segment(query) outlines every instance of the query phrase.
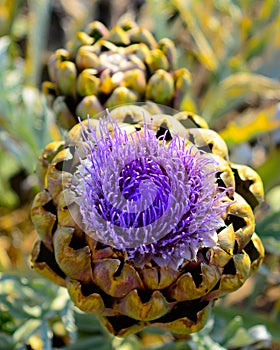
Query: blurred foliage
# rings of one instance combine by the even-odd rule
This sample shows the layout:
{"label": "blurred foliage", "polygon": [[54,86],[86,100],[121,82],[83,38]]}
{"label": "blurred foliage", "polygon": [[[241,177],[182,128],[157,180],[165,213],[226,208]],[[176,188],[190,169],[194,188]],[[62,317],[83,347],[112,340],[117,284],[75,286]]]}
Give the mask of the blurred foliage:
{"label": "blurred foliage", "polygon": [[[280,5],[278,0],[188,0],[107,1],[73,0],[66,1],[34,0],[0,0],[0,235],[0,349],[90,349],[138,350],[205,349],[280,349],[279,327],[280,321],[280,208],[279,204],[280,188],[279,160],[280,156],[280,63]],[[213,317],[202,331],[185,339],[176,338],[172,334],[155,329],[149,329],[124,339],[114,338],[103,331],[94,315],[84,314],[74,308],[64,290],[35,275],[29,268],[29,253],[36,234],[29,217],[30,203],[38,185],[35,174],[36,160],[42,149],[46,144],[61,137],[61,132],[54,123],[54,119],[40,92],[40,85],[46,74],[45,66],[51,50],[66,46],[67,41],[88,22],[96,19],[105,21],[107,26],[113,26],[120,16],[137,19],[139,23],[152,30],[157,38],[168,37],[174,40],[179,53],[179,66],[188,68],[192,74],[191,94],[185,106],[206,118],[211,127],[219,131],[228,144],[232,160],[254,166],[262,176],[266,190],[266,202],[258,209],[256,230],[263,240],[266,251],[266,258],[258,273],[238,291],[227,297],[214,308]]]}
{"label": "blurred foliage", "polygon": [[[279,83],[276,79],[280,72],[280,68],[278,63],[280,34],[279,25],[279,4],[278,0],[256,1],[217,1],[212,0],[200,1],[185,1],[179,0],[169,1],[149,0],[147,4],[146,13],[152,17],[152,26],[157,35],[166,35],[176,42],[181,50],[180,65],[187,66],[192,73],[193,79],[192,91],[197,111],[213,124],[219,122],[230,112],[238,112],[238,108],[248,105],[256,106],[268,101],[277,101],[279,97]],[[161,17],[157,16],[160,11]]]}
{"label": "blurred foliage", "polygon": [[[123,339],[111,336],[103,329],[94,315],[82,313],[72,305],[66,290],[49,283],[45,280],[32,277],[27,278],[14,275],[1,274],[0,279],[0,348],[5,350],[20,349],[26,349],[25,344],[31,348],[49,350],[57,347],[69,350],[79,348],[80,350],[92,348],[103,350],[135,350],[139,349],[156,350],[186,349],[216,350],[237,349],[241,348],[248,349],[264,349],[268,347],[271,341],[271,335],[265,326],[260,324],[251,327],[247,315],[245,322],[241,316],[232,317],[230,313],[224,314],[220,307],[216,314],[221,314],[219,322],[214,323],[214,317],[209,320],[203,330],[190,336],[186,339],[176,338],[171,334],[158,329],[151,328]],[[276,328],[270,327],[275,337],[279,337]],[[219,323],[223,322],[222,333]]]}

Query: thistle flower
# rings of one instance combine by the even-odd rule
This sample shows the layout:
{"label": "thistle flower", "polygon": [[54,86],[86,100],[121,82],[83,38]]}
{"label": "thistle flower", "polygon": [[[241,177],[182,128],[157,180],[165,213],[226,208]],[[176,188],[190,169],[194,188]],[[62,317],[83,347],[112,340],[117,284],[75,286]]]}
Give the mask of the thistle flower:
{"label": "thistle flower", "polygon": [[87,147],[83,151],[90,150],[86,158],[82,160],[76,175],[79,179],[72,188],[77,194],[81,213],[86,232],[95,239],[103,243],[125,251],[129,259],[133,259],[137,262],[139,258],[148,261],[152,259],[160,266],[170,265],[173,260],[175,269],[182,263],[182,259],[194,260],[200,247],[208,247],[217,245],[217,230],[224,225],[221,215],[225,211],[228,200],[224,190],[220,191],[216,183],[216,161],[199,152],[195,146],[189,144],[187,140],[177,135],[168,142],[165,134],[157,138],[151,126],[145,125],[138,131],[126,130],[113,121],[100,119],[99,126],[100,135],[89,125],[89,131],[84,132],[83,137]]}
{"label": "thistle flower", "polygon": [[50,80],[43,83],[43,90],[51,107],[54,111],[59,125],[68,130],[78,122],[77,116],[84,119],[89,115],[94,115],[108,108],[123,104],[150,100],[180,110],[190,106],[191,102],[189,94],[189,89],[191,77],[189,71],[185,68],[176,69],[176,51],[174,43],[170,39],[164,38],[157,42],[153,35],[147,30],[132,22],[120,23],[109,30],[101,23],[96,21],[91,23],[86,27],[84,32],[79,32],[73,40],[67,43],[67,49],[59,49],[51,55],[48,64],[48,69]]}
{"label": "thistle flower", "polygon": [[240,287],[262,261],[264,253],[260,239],[254,232],[254,217],[252,209],[261,201],[263,196],[261,180],[253,170],[245,166],[230,164],[225,142],[213,131],[209,129],[203,119],[196,115],[180,112],[173,116],[158,113],[157,105],[147,103],[142,106],[131,105],[118,107],[106,113],[99,119],[88,119],[79,123],[70,130],[64,143],[52,144],[43,152],[40,174],[45,189],[36,196],[32,210],[32,217],[40,238],[33,248],[32,260],[34,268],[56,283],[66,287],[74,303],[83,311],[96,313],[105,327],[114,334],[122,336],[139,331],[150,324],[177,333],[186,334],[197,331],[203,326],[214,300]]}

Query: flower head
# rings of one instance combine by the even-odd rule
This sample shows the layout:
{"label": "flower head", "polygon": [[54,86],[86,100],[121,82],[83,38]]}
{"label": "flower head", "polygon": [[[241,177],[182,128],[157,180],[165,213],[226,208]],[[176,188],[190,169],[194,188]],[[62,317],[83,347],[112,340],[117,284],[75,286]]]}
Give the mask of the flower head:
{"label": "flower head", "polygon": [[32,210],[32,218],[40,238],[34,246],[32,257],[33,266],[46,277],[67,288],[72,299],[77,307],[86,312],[96,313],[104,326],[112,333],[121,336],[136,332],[150,325],[176,333],[189,333],[199,331],[205,322],[213,300],[239,288],[261,263],[264,253],[260,239],[254,232],[254,220],[253,209],[261,202],[263,194],[261,179],[253,170],[245,166],[230,163],[226,145],[219,135],[208,128],[201,117],[185,112],[180,112],[173,115],[165,114],[155,105],[148,102],[140,106],[133,105],[121,106],[94,118],[80,122],[67,133],[65,141],[49,144],[43,152],[39,172],[44,188],[35,198]]}
{"label": "flower head", "polygon": [[204,151],[200,150],[185,138],[175,134],[169,141],[167,131],[157,136],[153,130],[153,120],[144,123],[142,128],[126,130],[107,112],[107,116],[100,119],[98,126],[94,128],[89,125],[83,129],[83,157],[74,177],[72,188],[76,194],[82,217],[84,231],[98,241],[118,249],[126,251],[128,259],[141,263],[152,260],[161,266],[173,264],[178,267],[184,259],[195,260],[199,248],[215,246],[217,242],[217,230],[225,225],[221,217],[229,204],[226,189],[217,185],[217,162]]}

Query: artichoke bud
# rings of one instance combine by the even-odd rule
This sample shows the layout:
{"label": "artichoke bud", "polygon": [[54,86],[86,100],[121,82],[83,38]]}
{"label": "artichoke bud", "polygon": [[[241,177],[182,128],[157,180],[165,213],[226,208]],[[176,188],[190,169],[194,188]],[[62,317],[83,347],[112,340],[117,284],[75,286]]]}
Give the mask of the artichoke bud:
{"label": "artichoke bud", "polygon": [[173,78],[171,74],[161,69],[156,71],[154,75],[150,78],[147,84],[146,93],[146,98],[147,100],[151,100],[157,103],[161,104],[168,105],[172,99],[174,91],[174,82]]}
{"label": "artichoke bud", "polygon": [[70,111],[66,103],[65,102],[65,97],[63,96],[58,96],[54,101],[53,105],[53,109],[56,115],[58,124],[62,127],[66,129],[70,128],[76,124],[76,120],[72,113]]}
{"label": "artichoke bud", "polygon": [[99,113],[103,110],[103,108],[100,102],[96,96],[95,95],[91,95],[89,96],[85,96],[78,105],[76,109],[76,115],[82,119],[84,119],[88,116],[93,116]]}
{"label": "artichoke bud", "polygon": [[[79,102],[76,112],[81,117],[94,116],[77,124],[67,133],[65,141],[53,143],[47,146],[40,157],[39,176],[43,189],[34,199],[31,215],[39,237],[33,248],[32,263],[35,269],[50,280],[68,289],[71,298],[77,307],[86,312],[95,313],[105,328],[114,335],[125,336],[139,331],[148,326],[157,327],[178,334],[188,334],[199,331],[205,323],[215,300],[241,287],[249,276],[259,267],[264,257],[264,250],[260,239],[254,232],[253,208],[261,201],[263,192],[261,180],[255,172],[247,167],[231,164],[225,142],[214,130],[209,129],[203,118],[185,111],[172,115],[162,114],[161,107],[150,101],[142,105],[122,104],[133,101],[140,96],[128,86],[140,73],[136,68],[128,76],[126,71],[112,73],[112,79],[127,86],[117,86],[109,96],[102,96],[106,105],[115,107],[108,113],[96,114],[104,109],[96,95],[87,95]],[[156,93],[154,97],[162,96],[164,91],[153,85],[152,78],[161,80],[161,86],[169,79],[173,83],[173,76],[162,70],[157,70],[148,83]],[[55,100],[54,104],[60,117],[69,113],[63,95]]]}
{"label": "artichoke bud", "polygon": [[[104,107],[111,106],[115,103],[142,101],[146,99],[179,109],[195,110],[188,92],[190,82],[186,69],[174,71],[176,56],[175,46],[170,39],[163,39],[157,42],[151,32],[133,22],[121,22],[109,31],[102,23],[96,21],[91,23],[86,27],[85,32],[79,32],[73,41],[68,42],[68,50],[59,50],[49,59],[49,73],[51,82],[55,87],[54,91],[48,91],[47,84],[42,91],[48,96],[48,103],[52,107],[53,99],[51,95],[64,97],[73,114],[79,106],[79,111],[85,116],[84,102],[79,97],[93,96],[97,98],[93,104],[98,104],[98,108],[92,108],[99,111],[100,103]],[[88,69],[95,69],[90,73]],[[123,88],[129,89],[124,92]]]}
{"label": "artichoke bud", "polygon": [[81,96],[93,95],[97,95],[98,94],[98,90],[100,83],[100,79],[95,75],[97,71],[94,69],[84,69],[79,75],[77,79],[77,86],[76,84],[77,93]]}
{"label": "artichoke bud", "polygon": [[121,86],[122,87],[117,87],[112,93],[111,95],[106,102],[106,107],[109,108],[122,104],[137,102],[138,98],[138,97],[137,93],[125,87]]}
{"label": "artichoke bud", "polygon": [[57,72],[57,87],[61,94],[65,95],[66,96],[75,96],[76,81],[77,73],[76,67],[74,63],[70,61],[64,61],[59,64]]}
{"label": "artichoke bud", "polygon": [[84,69],[91,68],[96,68],[99,66],[100,62],[95,50],[94,46],[90,46],[86,45],[82,46],[78,49],[75,61],[77,66],[78,70],[81,71]]}

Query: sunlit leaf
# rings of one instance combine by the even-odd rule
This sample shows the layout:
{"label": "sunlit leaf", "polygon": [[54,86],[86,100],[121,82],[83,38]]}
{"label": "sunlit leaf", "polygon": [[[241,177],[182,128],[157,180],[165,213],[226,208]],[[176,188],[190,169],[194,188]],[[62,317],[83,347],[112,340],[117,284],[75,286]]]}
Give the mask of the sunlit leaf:
{"label": "sunlit leaf", "polygon": [[241,103],[246,101],[250,98],[273,99],[280,99],[280,83],[273,79],[268,78],[261,75],[250,73],[236,73],[219,82],[217,85],[208,90],[201,104],[202,114],[208,121],[214,121]]}
{"label": "sunlit leaf", "polygon": [[248,141],[253,138],[260,134],[274,130],[280,126],[280,120],[274,119],[276,106],[274,105],[264,108],[257,112],[258,111],[251,110],[243,114],[240,122],[235,121],[229,122],[225,129],[221,130],[219,133],[222,138],[226,141],[228,145],[233,145],[242,143]]}

